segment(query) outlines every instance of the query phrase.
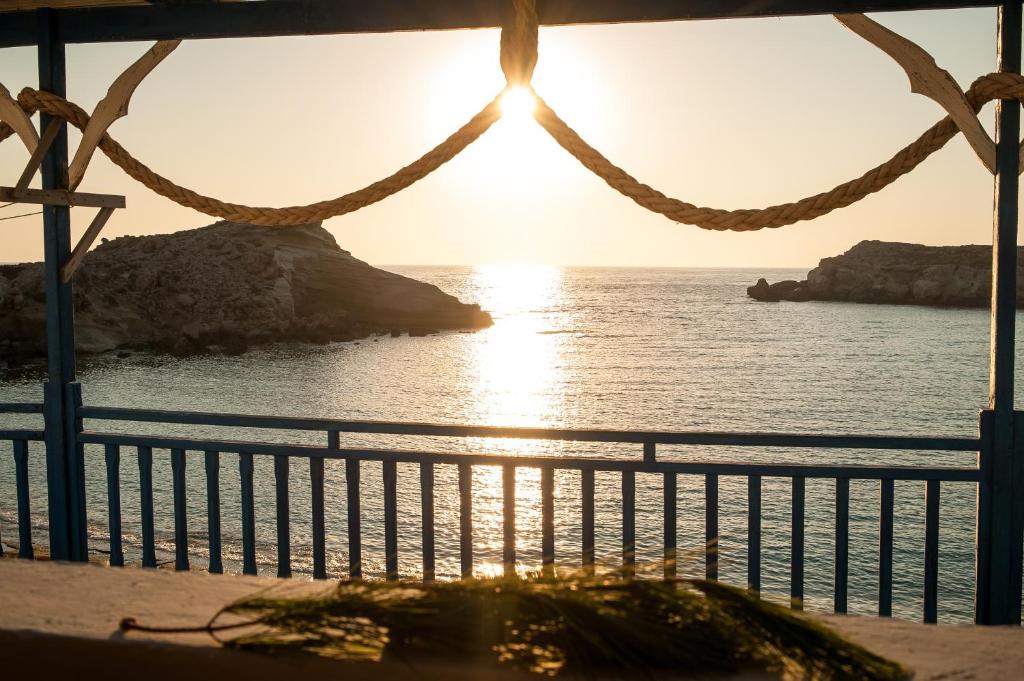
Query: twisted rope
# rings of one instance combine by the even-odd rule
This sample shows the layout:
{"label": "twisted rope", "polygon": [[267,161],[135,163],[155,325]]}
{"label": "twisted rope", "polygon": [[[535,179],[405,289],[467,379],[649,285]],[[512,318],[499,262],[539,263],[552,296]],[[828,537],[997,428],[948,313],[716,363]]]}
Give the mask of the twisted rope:
{"label": "twisted rope", "polygon": [[[282,226],[306,224],[349,213],[386,198],[423,178],[460,153],[501,117],[500,98],[511,87],[525,87],[534,92],[529,84],[537,62],[538,28],[535,0],[512,0],[513,16],[502,28],[500,63],[508,87],[452,135],[418,159],[384,179],[340,197],[307,205],[273,208],[230,203],[198,193],[159,175],[136,158],[106,133],[101,140],[98,148],[129,176],[161,196],[205,214],[232,221],[265,226]],[[818,217],[851,204],[882,189],[910,171],[942,147],[960,131],[948,115],[887,161],[858,177],[826,191],[792,202],[756,209],[729,210],[703,207],[672,198],[634,178],[597,151],[556,114],[539,96],[534,118],[562,147],[614,189],[645,208],[678,222],[710,230],[750,231],[783,226]],[[965,94],[976,114],[986,102],[996,99],[1024,101],[1024,76],[1007,73],[992,73],[978,78]],[[83,131],[90,116],[77,105],[51,93],[27,88],[18,93],[18,102],[29,116],[39,111],[64,120]],[[9,126],[0,122],[0,143],[14,132]]]}
{"label": "twisted rope", "polygon": [[[673,198],[637,180],[610,161],[585,141],[539,97],[536,119],[562,147],[614,189],[644,207],[677,222],[717,231],[752,231],[768,228],[775,228],[819,217],[839,208],[848,206],[880,190],[911,171],[932,154],[940,149],[960,131],[948,115],[927,130],[916,140],[896,153],[893,157],[857,178],[839,185],[830,190],[792,202],[756,209],[726,210],[699,206]],[[975,113],[987,102],[997,99],[1024,101],[1024,76],[1007,73],[991,73],[977,79],[965,94]]]}
{"label": "twisted rope", "polygon": [[[256,225],[283,226],[306,224],[349,213],[379,201],[415,183],[454,157],[485,132],[501,115],[497,96],[467,123],[441,143],[412,163],[385,178],[359,190],[336,198],[307,205],[277,208],[249,206],[227,202],[201,194],[178,184],[155,172],[134,157],[123,147],[106,133],[100,141],[99,148],[111,161],[131,177],[158,194],[179,204],[222,219]],[[77,105],[51,93],[26,88],[19,93],[18,101],[29,114],[39,111],[64,120],[83,131],[90,117]]]}

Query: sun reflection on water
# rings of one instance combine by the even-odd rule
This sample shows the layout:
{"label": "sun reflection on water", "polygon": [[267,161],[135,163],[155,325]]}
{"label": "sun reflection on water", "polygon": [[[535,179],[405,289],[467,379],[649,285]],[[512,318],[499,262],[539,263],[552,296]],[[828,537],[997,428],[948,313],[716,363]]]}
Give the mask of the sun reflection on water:
{"label": "sun reflection on water", "polygon": [[[476,423],[501,426],[564,426],[565,388],[572,375],[570,339],[564,332],[573,328],[572,314],[567,311],[565,284],[562,269],[538,264],[495,264],[474,267],[474,298],[494,316],[494,326],[478,334],[473,352],[474,377],[467,397]],[[492,466],[473,467],[474,526],[480,529],[475,540],[477,574],[496,575],[503,573],[501,523],[503,499],[502,468]],[[516,472],[516,535],[521,549],[539,546],[540,518],[540,470],[535,468],[519,468]],[[532,456],[557,454],[559,443],[512,439],[476,439],[467,443],[470,450]],[[533,558],[519,554],[518,571]]]}
{"label": "sun reflection on water", "polygon": [[[552,424],[560,420],[563,404],[563,387],[567,371],[565,337],[552,331],[563,331],[570,321],[560,308],[564,298],[562,273],[559,268],[543,265],[501,264],[478,266],[474,271],[481,306],[494,314],[495,324],[481,335],[480,342],[475,347],[476,378],[473,399],[478,423],[513,426],[535,426]],[[517,451],[525,451],[514,442],[501,442]]]}

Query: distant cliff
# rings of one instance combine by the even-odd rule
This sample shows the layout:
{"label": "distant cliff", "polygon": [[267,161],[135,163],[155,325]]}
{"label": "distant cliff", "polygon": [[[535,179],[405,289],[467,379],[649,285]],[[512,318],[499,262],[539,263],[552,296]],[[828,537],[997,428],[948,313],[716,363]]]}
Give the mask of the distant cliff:
{"label": "distant cliff", "polygon": [[[763,278],[747,289],[748,296],[761,301],[836,301],[890,304],[911,304],[950,307],[988,307],[990,303],[992,247],[983,245],[945,246],[940,247],[881,241],[862,241],[842,255],[822,259],[817,268],[811,270],[804,281],[782,281],[770,284]],[[1018,249],[1018,307],[1024,307],[1024,272],[1021,267],[1023,250]]]}
{"label": "distant cliff", "polygon": [[[236,353],[254,345],[283,341],[323,343],[356,339],[377,333],[423,334],[440,329],[475,329],[491,325],[491,316],[476,305],[465,304],[434,286],[372,267],[339,248],[332,235],[319,225],[284,228],[260,227],[224,222],[202,228],[165,235],[116,238],[90,252],[74,277],[76,342],[79,351],[98,352],[124,348],[153,350],[181,355],[215,351]],[[19,365],[45,355],[45,300],[42,263],[0,266],[0,367]]]}

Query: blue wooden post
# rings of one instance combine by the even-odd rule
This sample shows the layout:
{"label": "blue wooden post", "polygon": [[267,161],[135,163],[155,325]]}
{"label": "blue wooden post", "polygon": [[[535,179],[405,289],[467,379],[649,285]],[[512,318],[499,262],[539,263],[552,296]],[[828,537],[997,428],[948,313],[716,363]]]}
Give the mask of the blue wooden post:
{"label": "blue wooden post", "polygon": [[186,455],[184,449],[171,449],[172,489],[174,517],[175,551],[175,570],[187,572],[190,568],[188,538],[186,481]]}
{"label": "blue wooden post", "polygon": [[124,567],[124,558],[122,536],[122,525],[119,469],[120,465],[120,449],[118,445],[105,445],[105,460],[107,475],[108,514],[109,540],[109,564],[113,567]]}
{"label": "blue wooden post", "polygon": [[581,537],[582,569],[586,574],[593,575],[595,571],[595,474],[593,469],[583,469],[581,473]]}
{"label": "blue wooden post", "polygon": [[397,505],[397,465],[395,461],[383,461],[382,465],[385,543],[385,572],[387,581],[395,581],[399,580]]}
{"label": "blue wooden post", "polygon": [[434,467],[432,463],[420,463],[421,494],[422,544],[423,582],[428,583],[435,581],[434,495]]}
{"label": "blue wooden post", "polygon": [[[76,374],[74,344],[72,283],[61,283],[60,268],[71,251],[70,212],[68,206],[43,206],[44,242],[44,277],[47,305],[47,335],[48,379],[44,389],[50,551],[52,559],[85,561],[87,557],[84,498],[80,493],[85,484],[80,484],[74,433],[74,405],[68,403],[68,387],[74,383]],[[59,36],[56,13],[50,10],[39,10],[38,57],[39,89],[65,97],[65,59],[64,44]],[[47,189],[66,189],[68,153],[66,126],[62,126],[42,161],[42,188]],[[50,123],[50,116],[41,113],[40,129],[45,129]]]}
{"label": "blue wooden post", "polygon": [[[994,213],[989,410],[981,415],[982,444],[979,459],[981,478],[978,495],[976,622],[986,624],[1019,624],[1021,603],[1021,554],[1024,537],[1024,453],[1015,451],[1020,445],[1015,445],[1015,429],[1014,396],[1014,374],[1019,163],[1020,104],[1014,100],[996,100],[996,173],[994,189]],[[1004,0],[999,6],[997,64],[1000,72],[1020,73],[1022,16],[1020,0]]]}
{"label": "blue wooden post", "polygon": [[884,617],[890,617],[892,613],[893,546],[894,540],[894,480],[882,480],[880,484],[880,515],[879,538],[879,572],[878,595],[878,615]]}
{"label": "blue wooden post", "polygon": [[254,471],[253,455],[249,453],[239,453],[240,486],[241,494],[241,518],[243,561],[243,575],[256,575],[257,571],[255,541],[256,542],[255,532],[254,489],[253,481]]}
{"label": "blue wooden post", "polygon": [[804,477],[797,476],[792,478],[791,533],[791,557],[790,604],[793,609],[803,610],[804,595],[805,559],[805,515],[806,481]]}
{"label": "blue wooden post", "polygon": [[635,576],[636,548],[635,529],[636,525],[635,516],[635,471],[622,471],[621,483],[622,493],[622,571],[624,576],[631,577]]}
{"label": "blue wooden post", "polygon": [[219,473],[220,467],[219,451],[205,451],[205,464],[207,484],[208,543],[209,549],[208,571],[213,574],[223,574],[221,531],[221,509]]}
{"label": "blue wooden post", "polygon": [[314,579],[326,579],[327,575],[326,568],[325,519],[324,487],[325,462],[323,458],[314,457],[309,459],[309,467],[311,495],[312,531],[313,574]]}
{"label": "blue wooden post", "polygon": [[461,577],[466,580],[473,577],[473,541],[472,502],[472,469],[469,464],[459,463],[458,468],[458,482],[460,506],[460,559]]}
{"label": "blue wooden post", "polygon": [[277,454],[274,458],[275,488],[275,496],[278,566],[277,576],[283,578],[291,577],[290,550],[290,530],[289,457]]}
{"label": "blue wooden post", "polygon": [[664,579],[674,579],[677,574],[677,545],[678,523],[677,505],[678,489],[676,472],[665,472],[663,476],[663,573]]}
{"label": "blue wooden post", "polygon": [[152,451],[150,447],[139,446],[137,450],[139,470],[140,488],[141,529],[143,542],[142,553],[142,566],[153,568],[157,567],[155,552],[154,509],[153,504],[152,469]]}
{"label": "blue wooden post", "polygon": [[23,440],[14,440],[14,449],[19,533],[19,558],[30,559],[34,558],[34,552],[31,527],[31,515],[30,494],[28,472],[28,443]]}
{"label": "blue wooden post", "polygon": [[554,472],[552,468],[546,467],[541,470],[541,481],[542,553],[542,573],[548,577],[554,576],[555,546],[554,523]]}
{"label": "blue wooden post", "polygon": [[761,589],[761,540],[762,526],[761,495],[762,481],[761,476],[751,474],[748,478],[748,517],[747,576],[747,589],[752,595],[759,596]]}
{"label": "blue wooden post", "polygon": [[516,470],[514,466],[506,464],[502,469],[503,498],[503,574],[507,577],[514,577],[516,573],[516,543],[515,539],[516,527],[515,519],[516,511]]}
{"label": "blue wooden post", "polygon": [[718,567],[720,545],[718,515],[719,482],[717,474],[705,474],[705,579],[710,580],[718,580]]}

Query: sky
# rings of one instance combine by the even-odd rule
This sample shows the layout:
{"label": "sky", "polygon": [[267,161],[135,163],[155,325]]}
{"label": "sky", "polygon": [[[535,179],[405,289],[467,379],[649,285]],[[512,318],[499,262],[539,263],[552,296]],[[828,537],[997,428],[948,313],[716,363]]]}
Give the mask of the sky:
{"label": "sky", "polygon": [[[813,17],[542,28],[534,87],[589,142],[637,178],[680,200],[720,208],[750,208],[790,201],[831,188],[886,160],[944,115],[937,103],[910,92],[905,74],[890,58],[827,16]],[[496,30],[186,41],[141,84],[131,102],[129,115],[112,125],[110,133],[144,163],[180,184],[229,201],[272,206],[306,203],[345,194],[383,177],[415,159],[463,124],[503,87]],[[991,243],[992,179],[960,135],[909,175],[874,196],[815,221],[754,233],[717,233],[671,222],[634,204],[580,166],[527,117],[504,119],[461,155],[418,184],[378,204],[324,223],[344,249],[373,264],[468,265],[511,262],[582,266],[749,267],[808,267],[867,238],[938,244]],[[994,8],[870,15],[930,51],[965,90],[976,77],[995,69],[995,12]],[[126,195],[127,209],[117,211],[103,233],[107,237],[173,232],[210,224],[216,220],[163,199],[136,183],[97,152],[79,190]],[[147,43],[68,46],[69,98],[91,111],[116,76],[148,48]],[[42,258],[41,216],[1,222],[0,262],[37,260]],[[12,93],[37,84],[35,48],[2,50],[0,80]],[[0,145],[0,184],[13,185],[29,155],[14,137]],[[73,210],[73,239],[85,231],[92,210]],[[991,133],[993,105],[980,114]]]}

